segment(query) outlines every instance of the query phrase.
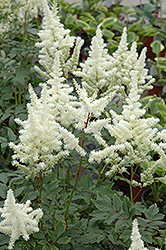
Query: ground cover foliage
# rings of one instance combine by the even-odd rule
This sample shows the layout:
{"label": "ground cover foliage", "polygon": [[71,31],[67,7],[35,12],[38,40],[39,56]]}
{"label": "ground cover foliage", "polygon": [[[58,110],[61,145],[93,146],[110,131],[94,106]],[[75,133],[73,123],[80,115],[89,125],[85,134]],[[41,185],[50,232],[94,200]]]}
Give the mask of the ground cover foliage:
{"label": "ground cover foliage", "polygon": [[[159,181],[165,186],[165,172],[163,171],[160,179],[156,180],[157,166],[164,166],[166,158],[165,150],[166,146],[166,130],[160,126],[160,119],[155,116],[147,114],[147,110],[153,102],[150,98],[140,102],[140,96],[145,89],[151,89],[154,79],[148,75],[148,71],[145,67],[146,57],[146,48],[141,53],[137,53],[137,43],[128,44],[126,27],[121,26],[121,39],[118,46],[111,55],[103,38],[102,29],[102,24],[98,25],[91,41],[88,60],[80,62],[80,52],[84,43],[83,39],[70,33],[70,29],[65,29],[60,17],[56,1],[49,4],[45,0],[36,2],[30,1],[23,3],[14,1],[1,3],[0,50],[1,55],[0,68],[0,141],[1,145],[0,198],[1,215],[0,228],[0,249],[34,249],[51,250],[58,249],[62,250],[119,249],[134,249],[136,233],[139,237],[138,249],[163,249],[166,233],[163,213],[159,212],[159,207],[155,204],[147,207],[140,202],[135,202],[136,197],[133,196],[133,188],[137,185],[140,189]],[[129,196],[116,188],[117,173],[129,184]],[[140,182],[134,181],[134,174],[138,168],[140,172]],[[126,180],[125,173],[129,174],[130,178]],[[140,168],[143,163],[148,167]],[[152,157],[157,154],[157,161]]]}

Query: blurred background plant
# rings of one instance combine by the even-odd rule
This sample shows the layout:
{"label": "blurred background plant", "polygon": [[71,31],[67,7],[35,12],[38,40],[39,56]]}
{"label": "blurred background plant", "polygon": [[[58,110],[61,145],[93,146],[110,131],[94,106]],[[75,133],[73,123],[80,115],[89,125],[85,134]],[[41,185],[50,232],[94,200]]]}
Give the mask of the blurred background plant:
{"label": "blurred background plant", "polygon": [[17,135],[18,127],[13,120],[16,116],[24,119],[27,117],[25,104],[28,100],[27,87],[29,82],[33,82],[33,86],[36,88],[41,80],[38,76],[34,69],[34,63],[37,63],[39,50],[35,46],[38,37],[37,33],[40,25],[40,12],[39,7],[35,10],[26,3],[22,4],[20,2],[16,3],[15,1],[1,3],[0,13],[1,27],[0,34],[1,32],[0,41],[0,82],[1,80],[0,89],[0,144],[1,156],[0,154],[1,167],[6,167],[10,166],[10,160],[11,152],[8,146],[9,141],[13,141],[17,140]]}

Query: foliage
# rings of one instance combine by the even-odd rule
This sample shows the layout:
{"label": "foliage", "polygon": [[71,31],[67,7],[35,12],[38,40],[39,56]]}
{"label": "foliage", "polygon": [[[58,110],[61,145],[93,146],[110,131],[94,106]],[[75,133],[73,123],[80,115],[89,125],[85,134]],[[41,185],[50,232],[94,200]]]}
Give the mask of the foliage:
{"label": "foliage", "polygon": [[[159,28],[152,26],[155,24],[153,18],[148,28],[138,22],[130,23],[125,20],[132,14],[128,7],[121,7],[115,6],[111,11],[98,0],[90,1],[84,1],[84,6],[73,5],[60,0],[61,19],[65,25],[60,24],[56,2],[52,1],[51,7],[44,1],[44,9],[40,8],[40,0],[37,10],[34,1],[23,3],[11,1],[9,11],[4,4],[0,18],[10,26],[3,26],[0,42],[0,137],[1,149],[0,194],[0,208],[7,204],[6,194],[8,190],[12,189],[17,203],[23,208],[23,204],[31,204],[30,210],[42,210],[43,216],[39,222],[39,232],[30,232],[30,238],[26,237],[24,233],[16,241],[13,249],[18,250],[26,249],[43,250],[97,250],[102,249],[111,250],[115,245],[119,249],[128,249],[132,243],[130,239],[133,219],[137,218],[139,225],[139,230],[146,247],[152,250],[157,247],[162,248],[165,238],[166,230],[163,230],[163,214],[159,212],[159,208],[154,204],[147,208],[140,202],[135,202],[132,191],[133,185],[142,186],[140,183],[134,183],[134,169],[138,167],[138,163],[149,160],[156,150],[160,155],[159,164],[165,159],[165,105],[161,99],[157,98],[148,103],[148,98],[142,100],[143,108],[139,99],[143,90],[151,88],[152,78],[145,67],[145,48],[140,54],[135,42],[141,37],[159,32]],[[128,182],[130,188],[128,196],[117,190],[115,179],[117,171],[113,170],[117,166],[122,179]],[[8,248],[11,234],[7,228],[0,228],[0,250]],[[78,62],[80,48],[83,42],[78,36],[86,37],[82,51],[88,46],[87,51],[91,50],[89,60]],[[107,147],[114,148],[107,157],[92,161],[90,157],[94,151],[103,152]],[[116,141],[125,140],[127,124],[130,125],[131,136],[126,139],[126,149]],[[88,80],[91,76],[95,84],[90,93],[88,91]],[[130,173],[131,180],[126,180],[124,172]],[[127,151],[129,144],[133,146],[133,154]],[[124,130],[121,138],[122,131],[118,128],[119,120]],[[129,24],[128,35],[123,27]],[[112,167],[113,176],[106,174]],[[34,65],[39,70],[40,76],[35,72]],[[74,74],[80,78],[73,82]],[[119,104],[114,100],[114,96],[119,98]],[[138,133],[132,132],[135,128],[142,132]],[[150,114],[144,112],[149,106]],[[25,16],[21,15],[20,8],[24,11]],[[163,183],[163,179],[152,179]],[[116,134],[110,129],[114,126]],[[126,16],[121,21],[122,13]],[[89,48],[91,39],[93,47]],[[99,55],[96,44],[101,51]],[[142,150],[140,144],[147,149]],[[143,133],[147,134],[144,141]],[[109,76],[110,86],[108,82],[107,76]],[[4,231],[10,235],[3,235]],[[152,136],[147,133],[151,130]],[[0,225],[4,224],[1,218]],[[107,52],[104,41],[108,47]],[[41,20],[45,20],[44,26]],[[150,148],[151,145],[158,148]],[[165,174],[159,177],[165,178]],[[156,128],[151,127],[154,123]],[[96,28],[98,32],[95,37]],[[39,52],[38,46],[42,48]],[[100,76],[97,80],[99,71]],[[148,140],[148,149],[146,146]]]}

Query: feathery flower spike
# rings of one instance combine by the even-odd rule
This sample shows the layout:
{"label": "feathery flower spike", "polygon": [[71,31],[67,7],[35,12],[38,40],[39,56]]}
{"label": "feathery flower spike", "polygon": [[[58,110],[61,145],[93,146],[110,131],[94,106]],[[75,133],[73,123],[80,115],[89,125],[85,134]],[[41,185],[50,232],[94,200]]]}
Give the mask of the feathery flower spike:
{"label": "feathery flower spike", "polygon": [[40,218],[42,217],[43,213],[41,209],[40,208],[33,211],[31,210],[33,210],[30,206],[30,200],[27,200],[25,204],[21,204],[17,203],[16,202],[12,189],[10,189],[7,193],[7,198],[5,201],[4,207],[0,209],[1,217],[5,218],[0,223],[0,232],[11,236],[9,244],[8,249],[12,249],[16,240],[22,235],[23,237],[26,241],[29,239],[29,235],[34,232],[38,232],[39,231],[38,224]]}

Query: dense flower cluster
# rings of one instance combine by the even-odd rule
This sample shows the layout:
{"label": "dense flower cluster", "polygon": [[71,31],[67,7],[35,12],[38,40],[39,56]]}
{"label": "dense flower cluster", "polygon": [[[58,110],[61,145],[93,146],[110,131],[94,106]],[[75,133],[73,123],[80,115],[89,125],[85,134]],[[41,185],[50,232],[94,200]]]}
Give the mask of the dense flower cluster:
{"label": "dense flower cluster", "polygon": [[34,232],[39,232],[38,223],[43,214],[42,210],[39,208],[33,211],[32,207],[30,207],[31,202],[28,199],[25,204],[21,204],[17,203],[16,202],[12,189],[10,189],[7,194],[7,198],[5,201],[4,207],[0,209],[1,217],[5,219],[0,222],[0,231],[6,234],[11,236],[9,245],[8,249],[12,249],[16,240],[21,236],[27,241],[29,239],[29,235]]}
{"label": "dense flower cluster", "polygon": [[133,225],[131,237],[132,242],[130,248],[127,250],[148,250],[148,248],[144,247],[144,243],[141,239],[141,236],[139,232],[138,227],[137,219],[136,218],[133,222]]}
{"label": "dense flower cluster", "polygon": [[[100,162],[103,158],[106,162],[106,163],[111,165],[111,168],[107,175],[117,172],[123,167],[125,172],[124,166],[126,165],[130,166],[139,165],[140,163],[148,161],[152,159],[151,150],[159,154],[159,158],[150,169],[151,171],[147,175],[143,174],[141,179],[146,183],[153,182],[153,174],[156,168],[157,164],[165,162],[166,158],[165,150],[166,146],[166,129],[159,133],[158,129],[153,127],[159,120],[153,117],[145,119],[146,118],[142,118],[146,111],[144,108],[141,108],[141,103],[139,102],[140,96],[138,86],[138,77],[133,70],[130,86],[131,89],[127,98],[126,99],[126,103],[123,107],[122,114],[118,115],[112,110],[109,111],[113,119],[106,119],[92,122],[88,128],[87,128],[86,132],[93,133],[96,138],[101,145],[105,148],[98,151],[92,151],[89,160],[91,162],[95,161]],[[102,130],[103,128],[107,129],[110,135],[115,138],[115,145],[108,145],[106,141],[102,137]]]}
{"label": "dense flower cluster", "polygon": [[20,143],[16,145],[12,142],[8,145],[14,150],[13,161],[14,165],[21,168],[28,176],[35,175],[41,171],[50,171],[54,166],[57,161],[62,157],[69,154],[69,150],[76,149],[81,155],[85,155],[84,151],[78,144],[78,139],[74,137],[74,135],[63,127],[61,127],[59,123],[55,121],[54,115],[52,115],[54,106],[50,100],[46,85],[43,85],[43,87],[40,98],[37,98],[37,96],[30,85],[29,89],[31,96],[31,103],[27,104],[28,112],[28,120],[22,121],[20,119],[16,119],[16,122],[24,127],[20,131]]}
{"label": "dense flower cluster", "polygon": [[[60,18],[58,14],[57,4],[54,0],[51,10],[46,1],[47,0],[43,0],[44,14],[42,26],[42,30],[39,31],[39,36],[42,42],[36,42],[36,46],[42,49],[40,50],[39,59],[40,57],[39,63],[44,67],[45,71],[42,71],[39,67],[35,67],[36,70],[47,79],[51,78],[52,66],[54,65],[54,61],[57,51],[59,51],[60,57],[60,61],[64,76],[67,77],[69,72],[74,71],[78,63],[79,56],[81,45],[82,47],[83,41],[78,37],[70,36],[70,29],[64,29],[64,25],[60,23]],[[75,43],[75,48],[73,53],[70,58],[70,51],[74,46]]]}
{"label": "dense flower cluster", "polygon": [[117,69],[115,68],[110,70],[110,66],[112,59],[112,58],[109,54],[103,39],[102,37],[101,26],[100,24],[97,28],[96,32],[96,36],[93,37],[92,40],[90,48],[89,56],[85,62],[80,64],[82,70],[78,70],[74,72],[75,75],[81,77],[82,81],[82,85],[87,91],[89,96],[92,96],[96,91],[98,96],[104,96],[108,94],[114,90],[115,82],[111,81],[111,76],[115,73]]}

